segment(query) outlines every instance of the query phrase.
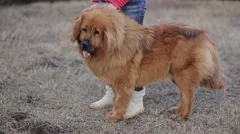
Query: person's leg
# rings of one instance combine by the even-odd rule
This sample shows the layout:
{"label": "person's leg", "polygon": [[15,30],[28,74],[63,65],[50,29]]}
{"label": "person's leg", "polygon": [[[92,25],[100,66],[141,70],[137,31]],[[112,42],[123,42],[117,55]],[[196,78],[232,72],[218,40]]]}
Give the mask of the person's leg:
{"label": "person's leg", "polygon": [[[137,21],[139,24],[143,24],[144,17],[146,8],[146,0],[130,0],[121,10],[123,13]],[[135,90],[134,94],[132,98],[129,103],[127,110],[124,116],[125,119],[128,118],[134,117],[136,115],[143,112],[144,110],[143,101],[143,97],[145,94],[145,88],[143,87],[136,87]]]}
{"label": "person's leg", "polygon": [[130,0],[121,10],[123,13],[137,21],[138,23],[143,25],[144,17],[146,9],[146,0]]}
{"label": "person's leg", "polygon": [[[122,8],[121,11],[125,14],[138,22],[138,23],[143,25],[144,18],[146,7],[146,0],[130,0],[127,4],[127,5]],[[136,86],[135,91],[140,91],[144,89],[143,87],[137,87]]]}

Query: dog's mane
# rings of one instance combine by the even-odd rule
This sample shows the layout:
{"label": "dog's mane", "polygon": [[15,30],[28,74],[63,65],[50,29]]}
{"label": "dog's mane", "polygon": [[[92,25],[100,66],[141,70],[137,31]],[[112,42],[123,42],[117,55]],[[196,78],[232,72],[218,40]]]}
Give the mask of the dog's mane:
{"label": "dog's mane", "polygon": [[111,63],[111,67],[119,66],[123,66],[124,65],[130,60],[138,53],[142,53],[139,51],[141,51],[145,52],[150,50],[156,35],[155,30],[153,27],[149,27],[143,26],[139,24],[133,19],[129,17],[117,10],[108,8],[104,5],[98,5],[84,10],[80,13],[80,17],[78,17],[75,21],[73,36],[73,41],[76,40],[79,35],[80,31],[80,22],[88,17],[87,13],[91,13],[91,17],[101,18],[103,25],[104,25],[103,36],[102,36],[104,44],[103,46],[103,50],[107,55],[103,58],[101,60],[105,60],[109,63]]}
{"label": "dog's mane", "polygon": [[[111,38],[113,42],[112,45],[116,48],[109,49],[112,50],[114,55],[110,59],[116,60],[118,60],[114,58],[121,58],[122,60],[123,56],[126,60],[126,62],[134,56],[137,52],[137,51],[141,50],[145,52],[150,50],[151,46],[153,43],[154,37],[156,33],[153,27],[146,27],[141,25],[135,20],[116,10],[107,8],[103,5],[102,6],[98,6],[94,7],[91,9],[89,9],[89,11],[93,9],[94,12],[97,12],[103,15],[103,17],[106,17],[106,23],[108,26],[108,32],[107,34],[110,40]],[[110,52],[109,55],[111,54]]]}

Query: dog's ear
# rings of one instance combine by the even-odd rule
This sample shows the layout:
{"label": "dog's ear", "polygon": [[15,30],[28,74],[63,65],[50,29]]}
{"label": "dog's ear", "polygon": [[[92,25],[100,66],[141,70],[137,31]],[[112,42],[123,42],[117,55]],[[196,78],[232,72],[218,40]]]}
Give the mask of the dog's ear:
{"label": "dog's ear", "polygon": [[73,27],[73,31],[71,37],[71,42],[73,42],[74,43],[80,35],[81,33],[81,26],[82,18],[84,17],[80,16],[77,16],[74,21]]}

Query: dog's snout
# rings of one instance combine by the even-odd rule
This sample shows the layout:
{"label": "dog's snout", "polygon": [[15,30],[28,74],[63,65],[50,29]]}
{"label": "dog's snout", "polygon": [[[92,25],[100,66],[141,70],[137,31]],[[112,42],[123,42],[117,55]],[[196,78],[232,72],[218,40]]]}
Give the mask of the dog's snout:
{"label": "dog's snout", "polygon": [[83,41],[82,42],[82,46],[84,47],[88,47],[89,45],[89,40],[85,40]]}
{"label": "dog's snout", "polygon": [[92,54],[96,53],[95,52],[95,49],[94,48],[89,40],[84,40],[81,42],[81,46],[82,50],[84,50]]}

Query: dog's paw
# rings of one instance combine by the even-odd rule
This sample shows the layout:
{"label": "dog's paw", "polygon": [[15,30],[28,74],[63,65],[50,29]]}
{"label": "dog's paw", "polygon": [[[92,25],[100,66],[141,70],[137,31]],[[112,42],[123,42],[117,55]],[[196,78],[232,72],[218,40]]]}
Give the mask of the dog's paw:
{"label": "dog's paw", "polygon": [[187,116],[182,116],[179,114],[174,114],[171,116],[171,120],[172,119],[176,121],[180,121],[188,119],[187,118]]}
{"label": "dog's paw", "polygon": [[168,111],[174,114],[178,114],[180,110],[181,107],[180,106],[177,106],[170,108]]}
{"label": "dog's paw", "polygon": [[106,115],[109,116],[110,116],[114,113],[112,112],[110,112]]}
{"label": "dog's paw", "polygon": [[117,122],[123,119],[121,118],[120,118],[112,114],[114,113],[111,112],[109,113],[108,114],[105,118],[104,121],[108,123],[112,123]]}

